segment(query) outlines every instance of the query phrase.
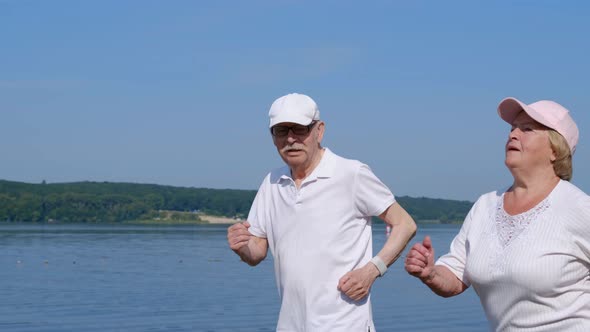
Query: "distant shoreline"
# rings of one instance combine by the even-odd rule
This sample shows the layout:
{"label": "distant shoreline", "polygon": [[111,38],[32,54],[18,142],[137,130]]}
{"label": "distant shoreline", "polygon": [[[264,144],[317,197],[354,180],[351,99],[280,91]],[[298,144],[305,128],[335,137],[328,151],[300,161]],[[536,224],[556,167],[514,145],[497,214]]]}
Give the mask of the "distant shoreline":
{"label": "distant shoreline", "polygon": [[[57,221],[45,222],[21,221],[0,221],[0,225],[28,224],[49,225],[87,224],[92,225],[149,225],[168,225],[172,226],[177,225],[229,225],[244,221],[243,219],[239,219],[223,216],[203,215],[199,215],[199,220],[156,220],[152,219],[146,220],[135,220],[120,222],[83,222],[85,221],[77,222],[61,222]],[[460,225],[462,221],[456,221],[448,223],[443,223],[437,220],[416,220],[417,225]],[[385,224],[381,220],[373,223],[376,224]]]}
{"label": "distant shoreline", "polygon": [[93,224],[122,225],[195,225],[218,224],[233,224],[242,221],[242,219],[223,216],[217,216],[198,213],[197,215],[198,219],[145,219],[131,220],[120,222],[88,222],[84,221],[76,222],[69,222],[51,221],[45,222],[23,221],[0,221],[0,225],[21,224],[65,225],[70,224]]}
{"label": "distant shoreline", "polygon": [[[76,223],[80,222],[114,224],[132,224],[165,225],[180,224],[184,225],[197,224],[223,224],[230,225],[246,219],[256,194],[255,190],[191,188],[146,184],[99,182],[45,183],[37,184],[0,180],[0,221],[32,221],[44,223]],[[462,222],[473,204],[472,202],[422,197],[396,196],[396,199],[418,223],[439,223]],[[374,223],[380,223],[377,218],[373,218]]]}
{"label": "distant shoreline", "polygon": [[203,215],[198,215],[201,220],[205,221],[210,224],[233,224],[241,221],[241,219],[237,219],[228,217],[221,216]]}

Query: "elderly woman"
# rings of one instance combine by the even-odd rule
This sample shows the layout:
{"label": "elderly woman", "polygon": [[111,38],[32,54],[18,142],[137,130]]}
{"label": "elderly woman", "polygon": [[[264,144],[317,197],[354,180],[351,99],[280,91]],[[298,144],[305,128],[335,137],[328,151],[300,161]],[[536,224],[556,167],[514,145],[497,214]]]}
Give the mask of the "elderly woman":
{"label": "elderly woman", "polygon": [[438,295],[445,297],[459,295],[472,284],[479,297],[492,329],[496,331],[590,331],[590,197],[569,182],[572,176],[572,157],[578,141],[578,129],[567,109],[552,101],[540,101],[527,105],[514,98],[506,98],[497,106],[500,117],[512,126],[505,147],[505,163],[515,180],[508,189],[489,193],[480,197],[469,212],[460,231],[451,244],[450,252],[434,262],[434,250],[429,236],[409,250],[405,263],[407,272],[418,278]]}

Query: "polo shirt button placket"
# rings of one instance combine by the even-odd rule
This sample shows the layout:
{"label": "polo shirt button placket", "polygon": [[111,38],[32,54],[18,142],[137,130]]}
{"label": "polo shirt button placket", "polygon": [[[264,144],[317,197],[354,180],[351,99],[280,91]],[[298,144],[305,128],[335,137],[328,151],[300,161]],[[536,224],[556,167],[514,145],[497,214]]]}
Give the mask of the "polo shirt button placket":
{"label": "polo shirt button placket", "polygon": [[300,200],[300,192],[301,188],[297,188],[294,182],[292,184],[292,189],[291,191],[293,200],[296,206],[301,203]]}
{"label": "polo shirt button placket", "polygon": [[301,192],[303,188],[303,184],[300,188],[295,188],[295,204],[297,205],[301,204]]}

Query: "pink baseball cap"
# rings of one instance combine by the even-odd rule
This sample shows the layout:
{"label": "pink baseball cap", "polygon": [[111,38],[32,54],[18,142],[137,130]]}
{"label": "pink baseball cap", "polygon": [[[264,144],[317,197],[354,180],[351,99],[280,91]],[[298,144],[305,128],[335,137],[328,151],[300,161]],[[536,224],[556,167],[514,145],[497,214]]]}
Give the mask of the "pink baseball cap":
{"label": "pink baseball cap", "polygon": [[274,101],[269,111],[270,125],[269,127],[273,127],[275,124],[288,122],[308,126],[312,121],[320,119],[320,113],[317,105],[313,99],[306,95],[294,93],[280,97]]}
{"label": "pink baseball cap", "polygon": [[572,156],[575,151],[579,136],[578,127],[570,115],[568,110],[556,102],[547,100],[543,100],[527,105],[513,97],[509,97],[502,100],[498,107],[498,113],[503,120],[511,125],[519,112],[524,111],[534,120],[556,131],[565,138],[570,148]]}

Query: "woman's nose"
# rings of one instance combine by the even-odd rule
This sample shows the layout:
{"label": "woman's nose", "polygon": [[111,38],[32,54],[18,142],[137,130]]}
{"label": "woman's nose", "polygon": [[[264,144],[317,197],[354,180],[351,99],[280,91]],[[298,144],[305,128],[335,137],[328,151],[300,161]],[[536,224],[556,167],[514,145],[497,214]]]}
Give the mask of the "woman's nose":
{"label": "woman's nose", "polygon": [[517,126],[516,128],[512,129],[509,134],[509,138],[510,140],[518,138],[522,132],[521,131]]}

